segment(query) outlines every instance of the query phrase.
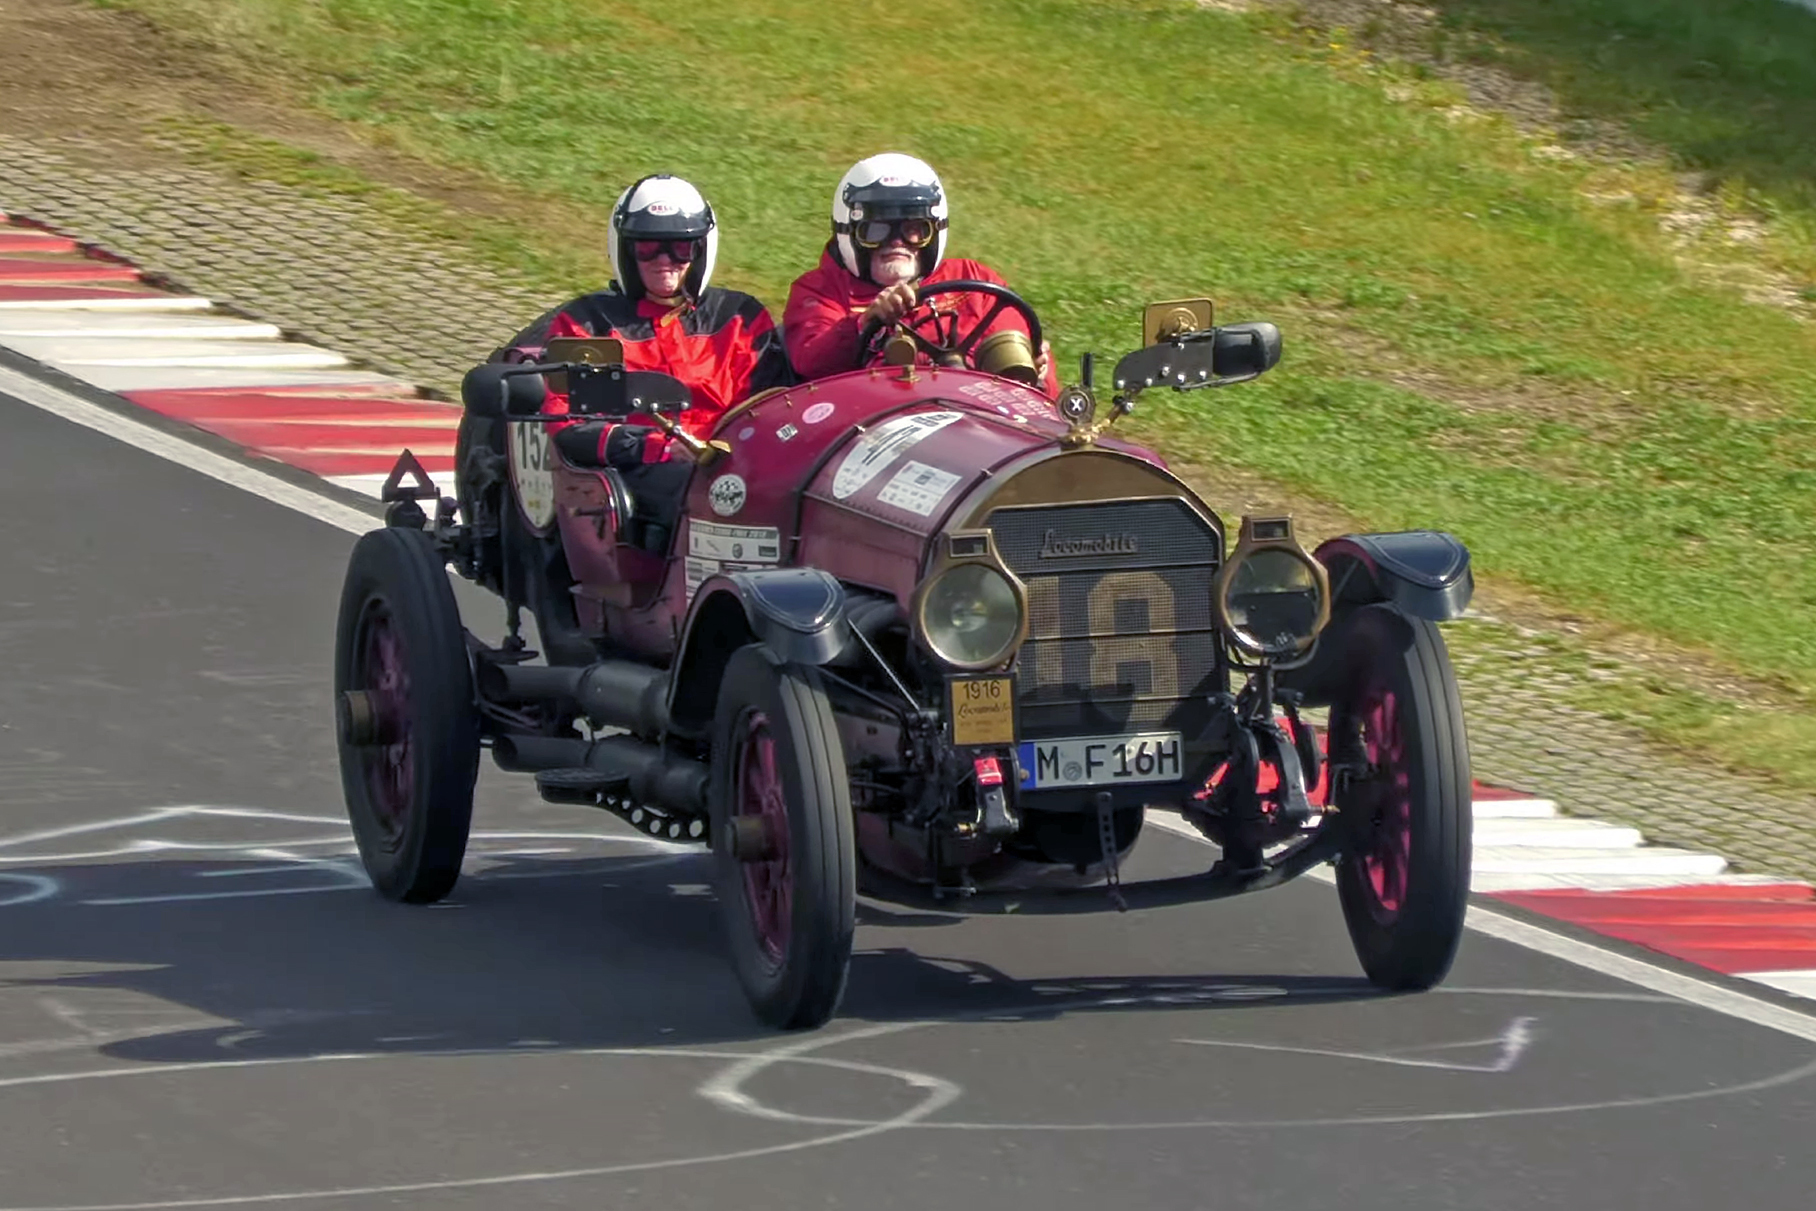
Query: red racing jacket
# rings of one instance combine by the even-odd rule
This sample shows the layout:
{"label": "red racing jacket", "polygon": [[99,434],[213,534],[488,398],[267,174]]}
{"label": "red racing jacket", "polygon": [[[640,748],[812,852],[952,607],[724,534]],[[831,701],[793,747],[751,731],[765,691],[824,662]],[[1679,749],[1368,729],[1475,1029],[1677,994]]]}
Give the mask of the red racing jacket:
{"label": "red racing jacket", "polygon": [[[881,291],[881,287],[847,272],[827,246],[817,267],[795,280],[786,303],[783,328],[788,356],[801,378],[812,379],[859,368],[862,315]],[[916,284],[922,286],[963,279],[1006,285],[1006,281],[982,262],[949,257]],[[982,319],[996,300],[980,294],[952,294],[929,300],[928,307],[959,313],[961,334]],[[1006,309],[990,326],[986,335],[1011,328],[1027,333],[1027,322],[1015,311]],[[1050,398],[1057,397],[1060,389],[1051,358],[1041,386]],[[917,360],[924,364],[929,360],[922,354]]]}
{"label": "red racing jacket", "polygon": [[[768,388],[791,385],[795,380],[779,332],[766,308],[750,294],[709,286],[696,302],[670,306],[647,298],[634,301],[613,288],[582,296],[537,318],[489,360],[517,362],[539,360],[549,339],[559,337],[615,337],[623,343],[625,369],[663,371],[689,387],[692,406],[676,418],[684,431],[705,439],[721,416],[734,405]],[[645,442],[644,461],[664,461],[668,455],[669,438],[657,431]],[[545,414],[566,414],[567,396],[551,392],[542,410]],[[612,425],[601,426],[599,453],[602,460]],[[649,417],[633,416],[625,423],[654,425]],[[565,425],[549,424],[551,434]]]}

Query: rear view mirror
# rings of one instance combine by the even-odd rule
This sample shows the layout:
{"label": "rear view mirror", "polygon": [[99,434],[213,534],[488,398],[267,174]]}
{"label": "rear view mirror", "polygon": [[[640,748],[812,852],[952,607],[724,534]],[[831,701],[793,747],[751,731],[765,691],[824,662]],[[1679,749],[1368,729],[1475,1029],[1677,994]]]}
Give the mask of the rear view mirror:
{"label": "rear view mirror", "polygon": [[628,403],[628,375],[621,364],[579,363],[571,373],[548,374],[551,384],[558,377],[567,382],[570,413],[617,418],[628,414],[631,409]]}
{"label": "rear view mirror", "polygon": [[[578,363],[595,366],[623,365],[624,358],[622,341],[613,337],[555,337],[548,341],[542,356],[543,363]],[[565,372],[555,371],[548,375],[548,389],[557,393],[570,393]]]}
{"label": "rear view mirror", "polygon": [[624,364],[623,342],[613,337],[555,337],[548,340],[543,357],[544,362],[581,363],[595,365]]}
{"label": "rear view mirror", "polygon": [[691,392],[685,384],[665,373],[645,370],[627,370],[620,364],[579,365],[568,375],[571,381],[570,410],[575,413],[617,420],[633,414],[673,413],[687,410],[691,405]]}
{"label": "rear view mirror", "polygon": [[1143,318],[1143,346],[1150,346],[1166,341],[1172,341],[1191,333],[1208,330],[1213,327],[1214,307],[1212,299],[1194,298],[1152,303],[1145,306]]}
{"label": "rear view mirror", "polygon": [[541,374],[523,372],[509,363],[485,363],[471,369],[463,379],[461,394],[465,410],[474,416],[489,419],[498,419],[508,416],[530,416],[539,412],[548,394]]}
{"label": "rear view mirror", "polygon": [[1220,385],[1245,381],[1257,377],[1277,364],[1282,353],[1282,336],[1275,324],[1264,322],[1251,322],[1225,326],[1217,329],[1214,336],[1214,373]]}
{"label": "rear view mirror", "polygon": [[1156,386],[1170,386],[1176,389],[1208,385],[1214,373],[1214,345],[1211,340],[1199,340],[1156,344],[1127,354],[1117,364],[1112,376],[1113,385],[1118,391],[1135,390]]}
{"label": "rear view mirror", "polygon": [[691,406],[691,391],[683,382],[661,371],[637,370],[626,372],[626,387],[630,412],[650,413],[658,411],[669,413],[688,410]]}
{"label": "rear view mirror", "polygon": [[1131,352],[1118,362],[1112,380],[1117,391],[1137,391],[1154,386],[1167,386],[1179,390],[1224,386],[1253,379],[1278,363],[1281,355],[1282,337],[1276,325],[1265,322],[1249,322],[1193,333]]}

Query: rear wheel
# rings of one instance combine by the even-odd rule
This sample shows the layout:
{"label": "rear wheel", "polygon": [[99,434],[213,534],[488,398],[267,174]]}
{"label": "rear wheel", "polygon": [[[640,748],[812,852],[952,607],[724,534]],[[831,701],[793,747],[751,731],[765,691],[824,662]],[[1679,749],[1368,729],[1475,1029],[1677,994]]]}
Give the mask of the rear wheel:
{"label": "rear wheel", "polygon": [[1336,867],[1339,898],[1357,956],[1370,981],[1393,990],[1424,990],[1447,975],[1460,941],[1467,904],[1472,850],[1472,776],[1459,691],[1442,637],[1435,625],[1382,604],[1361,608],[1334,639],[1344,644],[1346,675],[1330,711],[1333,759],[1345,755],[1366,761],[1369,773],[1337,791],[1337,800],[1350,840]]}
{"label": "rear wheel", "polygon": [[756,1015],[781,1030],[822,1026],[835,1013],[846,986],[854,934],[856,870],[854,828],[846,765],[834,717],[815,669],[779,662],[764,649],[752,645],[733,654],[721,683],[713,736],[710,803],[717,893],[738,978]]}
{"label": "rear wheel", "polygon": [[469,834],[479,752],[479,727],[464,634],[448,576],[428,536],[421,531],[388,528],[364,535],[354,547],[344,585],[337,630],[335,684],[340,762],[348,814],[365,869],[376,890],[390,899],[430,903],[447,896],[457,881]]}

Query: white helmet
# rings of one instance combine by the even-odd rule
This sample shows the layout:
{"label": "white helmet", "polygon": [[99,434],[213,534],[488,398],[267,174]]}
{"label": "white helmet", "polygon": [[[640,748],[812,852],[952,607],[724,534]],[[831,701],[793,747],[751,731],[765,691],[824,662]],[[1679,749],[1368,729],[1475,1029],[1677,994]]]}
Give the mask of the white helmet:
{"label": "white helmet", "polygon": [[633,246],[639,240],[698,240],[701,244],[683,278],[683,292],[696,301],[710,280],[716,256],[718,234],[712,209],[694,185],[673,175],[651,175],[637,181],[620,195],[611,212],[608,253],[613,273],[621,291],[632,299],[640,299],[645,293]]}
{"label": "white helmet", "polygon": [[883,241],[866,237],[865,226],[916,219],[926,220],[929,229],[925,241],[918,249],[920,276],[925,277],[942,261],[947,235],[948,205],[940,178],[927,163],[902,153],[883,153],[860,161],[847,171],[836,188],[832,205],[832,224],[837,257],[847,271],[869,282],[870,250]]}

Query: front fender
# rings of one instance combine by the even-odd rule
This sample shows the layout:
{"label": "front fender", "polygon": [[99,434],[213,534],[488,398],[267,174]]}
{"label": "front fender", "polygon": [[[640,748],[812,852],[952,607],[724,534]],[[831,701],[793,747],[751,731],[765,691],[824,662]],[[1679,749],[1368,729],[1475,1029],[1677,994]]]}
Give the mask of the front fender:
{"label": "front fender", "polygon": [[1459,539],[1449,533],[1433,531],[1400,532],[1338,536],[1321,543],[1312,554],[1328,569],[1334,611],[1377,602],[1390,602],[1406,614],[1436,622],[1452,620],[1463,615],[1474,593],[1469,551]]}
{"label": "front fender", "polygon": [[845,592],[838,580],[826,572],[809,568],[776,568],[715,574],[701,584],[690,607],[670,683],[668,716],[679,731],[701,732],[711,720],[724,670],[734,650],[753,642],[764,644],[783,662],[819,666],[835,658],[848,643]]}

